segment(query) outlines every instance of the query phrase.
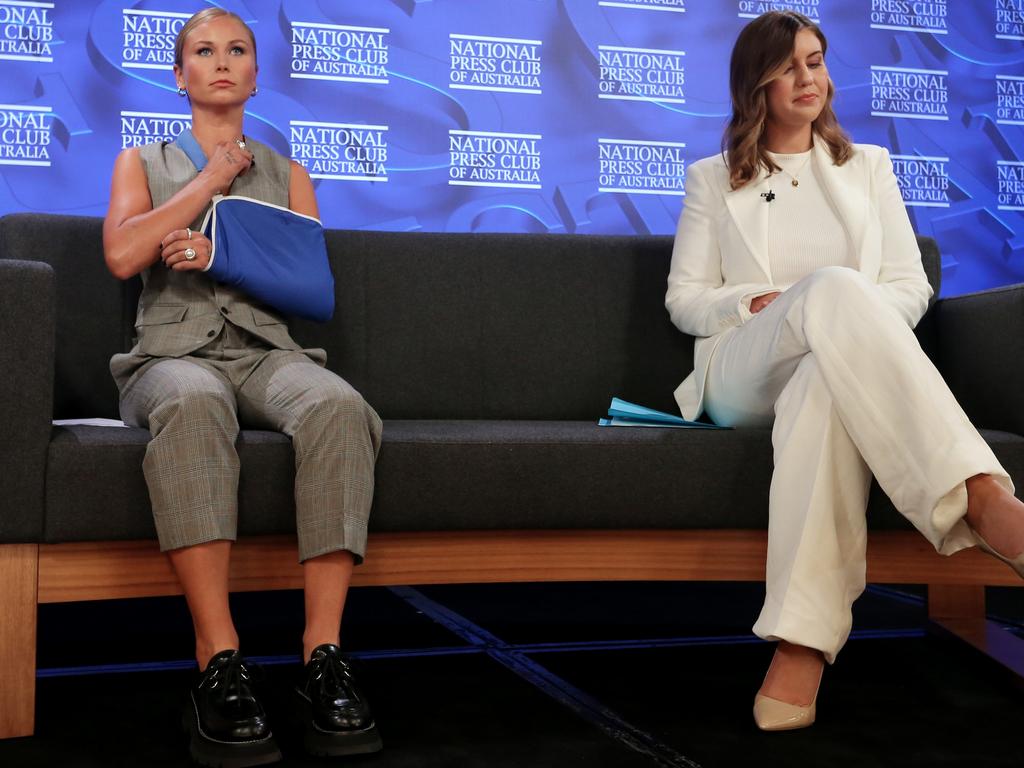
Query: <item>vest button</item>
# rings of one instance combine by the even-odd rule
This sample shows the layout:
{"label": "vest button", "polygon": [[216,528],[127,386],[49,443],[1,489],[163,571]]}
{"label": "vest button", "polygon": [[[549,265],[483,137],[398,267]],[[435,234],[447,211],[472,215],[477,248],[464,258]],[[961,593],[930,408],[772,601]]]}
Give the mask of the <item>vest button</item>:
{"label": "vest button", "polygon": [[207,336],[210,337],[214,337],[216,334],[217,333],[213,330],[212,330],[208,332]]}

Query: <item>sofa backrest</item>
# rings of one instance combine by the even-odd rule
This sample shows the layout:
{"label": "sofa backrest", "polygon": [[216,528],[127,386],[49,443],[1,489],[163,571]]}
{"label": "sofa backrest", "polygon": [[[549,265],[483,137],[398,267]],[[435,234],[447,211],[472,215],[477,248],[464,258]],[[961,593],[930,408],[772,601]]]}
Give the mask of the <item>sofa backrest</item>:
{"label": "sofa backrest", "polygon": [[327,236],[339,287],[338,313],[330,325],[294,324],[294,334],[301,343],[326,347],[341,362],[337,368],[388,418],[452,418],[585,419],[600,416],[614,394],[669,408],[672,390],[692,367],[692,343],[672,328],[663,305],[670,238],[533,235],[399,233],[336,231]]}
{"label": "sofa backrest", "polygon": [[129,343],[134,321],[128,315],[128,307],[137,303],[140,280],[121,282],[111,276],[104,266],[102,242],[102,218],[39,214],[11,214],[0,219],[0,258],[48,262],[54,269],[57,313],[54,400],[54,418],[101,417],[118,418],[117,393],[107,366],[110,356]]}
{"label": "sofa backrest", "polygon": [[[385,418],[544,419],[597,419],[614,395],[670,411],[673,390],[692,368],[692,340],[672,327],[663,303],[673,238],[666,236],[399,233],[331,230],[326,234],[337,291],[336,316],[324,325],[294,320],[291,331],[300,344],[326,348],[329,367],[348,379]],[[0,219],[0,257],[46,261],[55,268],[57,291],[57,352],[54,402],[55,418],[98,416],[117,418],[117,393],[107,367],[111,354],[130,349],[140,280],[119,281],[108,274],[102,258],[101,219],[43,214],[11,214]],[[938,286],[938,254],[933,242],[923,238],[923,256],[933,286]]]}

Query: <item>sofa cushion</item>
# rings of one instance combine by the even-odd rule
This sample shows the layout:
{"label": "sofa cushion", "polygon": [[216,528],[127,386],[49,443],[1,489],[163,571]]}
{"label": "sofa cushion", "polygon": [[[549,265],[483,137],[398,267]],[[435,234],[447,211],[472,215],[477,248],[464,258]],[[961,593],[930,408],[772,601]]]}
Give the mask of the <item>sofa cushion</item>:
{"label": "sofa cushion", "polygon": [[[770,433],[766,428],[713,431],[596,427],[593,422],[467,421],[385,421],[383,445],[376,469],[377,487],[370,530],[385,531],[500,529],[658,528],[689,529],[715,528],[765,529],[772,460]],[[149,435],[144,429],[75,426],[55,428],[48,462],[46,542],[155,538],[141,465]],[[294,532],[292,490],[294,479],[290,441],[279,433],[245,430],[237,442],[241,459],[239,531],[243,534]],[[1000,432],[983,432],[1011,475],[1024,476],[1024,437]],[[908,528],[876,487],[868,519],[872,528]]]}
{"label": "sofa cushion", "polygon": [[384,445],[377,466],[378,484],[371,530],[396,530],[537,528],[552,529],[609,528],[759,528],[765,525],[771,462],[770,436],[767,430],[702,431],[636,428],[599,428],[592,422],[502,421],[386,421]]}
{"label": "sofa cushion", "polygon": [[[150,435],[147,429],[124,427],[67,426],[54,428],[47,463],[45,542],[147,539],[156,537],[142,465]],[[237,445],[242,464],[239,493],[240,506],[245,512],[240,521],[240,531],[250,534],[294,531],[292,486],[294,481],[293,459],[290,440],[279,432],[246,430],[241,433]]]}

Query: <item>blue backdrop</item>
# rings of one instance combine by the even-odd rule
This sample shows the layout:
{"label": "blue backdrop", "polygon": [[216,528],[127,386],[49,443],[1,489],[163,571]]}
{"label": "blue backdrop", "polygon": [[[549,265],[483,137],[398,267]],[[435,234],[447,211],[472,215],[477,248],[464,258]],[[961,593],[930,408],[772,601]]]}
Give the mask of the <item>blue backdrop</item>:
{"label": "blue backdrop", "polygon": [[[672,233],[682,204],[685,169],[689,162],[717,151],[728,105],[727,70],[730,45],[747,19],[771,8],[792,8],[820,21],[831,43],[827,64],[838,89],[836,112],[855,140],[889,146],[915,228],[938,239],[943,255],[945,295],[1024,280],[1024,0],[806,0],[792,3],[749,0],[241,0],[219,4],[248,20],[258,36],[260,93],[249,103],[246,132],[305,164],[314,178],[325,226],[389,230]],[[123,147],[174,136],[188,121],[187,103],[176,95],[171,71],[173,38],[188,15],[209,4],[184,0],[0,1],[0,210],[104,214],[113,159]]]}

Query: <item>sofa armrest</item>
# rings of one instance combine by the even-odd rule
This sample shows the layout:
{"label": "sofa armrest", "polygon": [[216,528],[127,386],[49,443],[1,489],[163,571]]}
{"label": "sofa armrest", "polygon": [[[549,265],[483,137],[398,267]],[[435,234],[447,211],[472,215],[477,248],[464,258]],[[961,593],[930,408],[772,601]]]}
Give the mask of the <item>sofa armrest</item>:
{"label": "sofa armrest", "polygon": [[1018,284],[941,300],[935,306],[939,369],[960,404],[977,427],[1002,430],[1024,435],[1024,296],[1024,284]]}
{"label": "sofa armrest", "polygon": [[47,452],[52,428],[55,338],[55,281],[52,267],[46,263],[0,259],[0,469],[0,543],[39,541],[43,531],[44,505],[44,486]]}

